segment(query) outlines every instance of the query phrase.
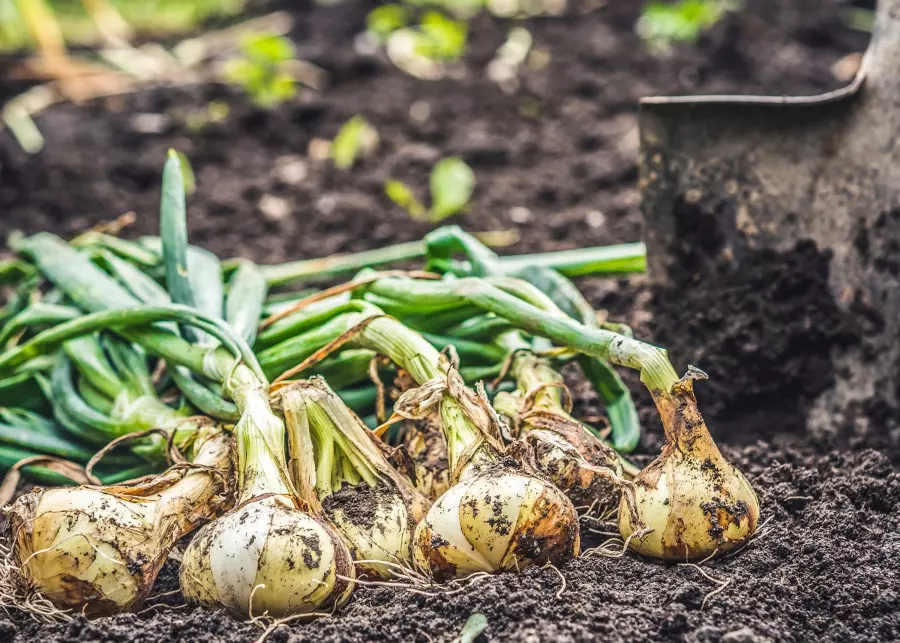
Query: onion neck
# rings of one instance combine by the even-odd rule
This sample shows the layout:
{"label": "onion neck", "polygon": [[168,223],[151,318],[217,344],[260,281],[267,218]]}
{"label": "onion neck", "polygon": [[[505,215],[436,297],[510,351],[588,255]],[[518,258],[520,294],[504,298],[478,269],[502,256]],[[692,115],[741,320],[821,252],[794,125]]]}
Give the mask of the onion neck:
{"label": "onion neck", "polygon": [[[393,318],[383,317],[371,321],[361,333],[358,341],[360,345],[385,355],[410,373],[411,377],[421,386],[430,380],[449,377],[442,368],[445,358],[423,337]],[[470,465],[488,461],[494,458],[494,451],[484,440],[483,430],[478,427],[466,413],[461,403],[450,390],[445,390],[440,406],[441,425],[447,444],[450,470],[454,480],[458,480]]]}
{"label": "onion neck", "polygon": [[698,379],[705,379],[705,375],[691,367],[687,375],[673,384],[668,390],[655,389],[651,391],[662,421],[667,442],[662,455],[676,451],[685,455],[700,454],[715,455],[721,458],[721,454],[716,446],[700,413],[693,390],[693,380]]}
{"label": "onion neck", "polygon": [[249,369],[239,363],[225,381],[226,389],[241,412],[241,417],[234,430],[237,446],[237,475],[238,479],[237,504],[243,504],[258,496],[273,494],[294,495],[294,489],[288,477],[284,451],[285,430],[284,423],[272,411],[268,398],[268,387]]}
{"label": "onion neck", "polygon": [[316,489],[320,500],[339,490],[345,485],[355,485],[364,482],[373,488],[377,487],[380,478],[379,474],[367,456],[346,439],[336,427],[328,412],[316,401],[307,406],[312,436],[316,449]]}
{"label": "onion neck", "polygon": [[155,533],[163,534],[167,550],[178,538],[192,530],[202,522],[213,517],[227,500],[232,467],[230,437],[218,428],[210,428],[211,434],[204,430],[198,439],[203,442],[196,446],[197,451],[192,463],[209,468],[190,470],[180,480],[161,492],[154,515]]}

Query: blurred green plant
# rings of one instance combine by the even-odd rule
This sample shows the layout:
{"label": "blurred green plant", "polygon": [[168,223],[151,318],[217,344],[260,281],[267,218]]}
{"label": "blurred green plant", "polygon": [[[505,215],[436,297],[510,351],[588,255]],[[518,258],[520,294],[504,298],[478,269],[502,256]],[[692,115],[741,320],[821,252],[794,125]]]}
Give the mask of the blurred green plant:
{"label": "blurred green plant", "polygon": [[566,0],[405,0],[376,7],[367,15],[367,36],[371,42],[385,47],[388,56],[395,65],[414,76],[427,79],[441,78],[444,73],[443,65],[460,59],[465,53],[468,40],[468,20],[483,10],[497,16],[509,19],[558,14],[565,9]]}
{"label": "blurred green plant", "polygon": [[476,180],[472,169],[459,157],[449,157],[441,160],[433,167],[430,177],[431,208],[427,209],[415,196],[411,188],[396,179],[391,179],[385,183],[385,194],[395,203],[407,211],[412,218],[436,223],[465,209],[468,205],[474,191]]}
{"label": "blurred green plant", "polygon": [[255,34],[245,37],[241,46],[241,56],[228,62],[224,71],[225,78],[230,82],[241,86],[258,106],[265,108],[273,107],[293,97],[296,92],[296,81],[290,67],[295,58],[295,49],[293,43],[286,37],[268,34]]}
{"label": "blurred green plant", "polygon": [[179,158],[179,166],[182,177],[185,193],[189,195],[194,193],[196,190],[196,179],[194,171],[189,159],[182,151],[174,151],[174,154]]}
{"label": "blurred green plant", "polygon": [[104,22],[120,17],[132,30],[144,34],[159,36],[188,31],[209,18],[218,16],[237,15],[245,6],[248,0],[22,0],[0,0],[0,51],[11,51],[34,47],[33,35],[29,30],[27,18],[25,14],[30,7],[38,3],[47,6],[65,42],[71,45],[91,45],[101,41]]}
{"label": "blurred green plant", "polygon": [[353,166],[360,155],[370,152],[377,146],[378,138],[377,131],[363,117],[356,115],[343,125],[332,142],[330,149],[330,155],[335,166],[341,170],[346,170]]}
{"label": "blurred green plant", "polygon": [[675,2],[652,1],[646,5],[637,24],[637,32],[647,43],[652,50],[663,53],[671,49],[673,43],[695,43],[701,35],[717,23],[729,12],[739,10],[742,6],[742,0],[679,0]]}

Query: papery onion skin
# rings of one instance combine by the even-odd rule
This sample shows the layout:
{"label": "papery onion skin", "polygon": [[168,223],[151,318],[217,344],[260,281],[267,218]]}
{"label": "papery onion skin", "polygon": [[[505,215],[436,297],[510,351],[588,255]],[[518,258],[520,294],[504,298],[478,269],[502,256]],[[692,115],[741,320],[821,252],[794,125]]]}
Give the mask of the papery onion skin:
{"label": "papery onion skin", "polygon": [[[622,465],[614,451],[603,444],[580,425],[570,424],[566,427],[569,432],[562,434],[558,423],[554,430],[542,429],[531,429],[522,438],[533,449],[535,462],[541,472],[566,494],[575,506],[601,516],[607,515],[619,507],[621,496],[621,482],[624,478]],[[571,436],[579,432],[584,433],[583,440],[579,441]],[[560,424],[569,424],[563,420]]]}
{"label": "papery onion skin", "polygon": [[476,572],[519,571],[533,564],[560,564],[579,554],[580,543],[577,513],[568,498],[554,485],[506,463],[488,462],[473,467],[434,504],[414,533],[416,567],[439,582],[467,576]]}
{"label": "papery onion skin", "polygon": [[435,500],[450,488],[450,475],[446,444],[440,424],[440,416],[436,413],[421,420],[410,420],[406,422],[402,438],[403,444],[413,463],[415,470],[415,487],[428,498]]}
{"label": "papery onion skin", "polygon": [[509,417],[516,436],[530,447],[534,454],[533,463],[541,473],[567,494],[579,510],[589,511],[596,516],[610,515],[618,509],[624,475],[622,463],[617,453],[588,430],[586,426],[572,416],[569,411],[571,399],[562,377],[546,359],[538,357],[528,351],[520,350],[516,355],[511,368],[517,382],[518,389],[516,393],[499,392],[492,403],[499,412]]}
{"label": "papery onion skin", "polygon": [[91,617],[108,615],[135,609],[146,598],[172,546],[199,524],[215,516],[226,504],[227,469],[230,462],[230,439],[220,434],[206,441],[196,459],[210,466],[218,464],[221,472],[171,470],[137,486],[85,487],[36,490],[21,497],[8,511],[14,556],[23,578],[59,609],[81,612]]}
{"label": "papery onion skin", "polygon": [[743,474],[723,457],[712,439],[698,410],[691,383],[688,379],[676,385],[671,395],[657,397],[656,401],[665,427],[668,441],[659,457],[634,478],[634,512],[627,511],[624,499],[620,509],[619,527],[622,538],[630,539],[629,548],[638,553],[666,560],[693,560],[724,553],[746,542],[758,528],[760,510],[758,498]]}
{"label": "papery onion skin", "polygon": [[265,614],[275,618],[314,612],[329,612],[345,604],[351,593],[354,574],[354,566],[349,552],[334,528],[325,521],[295,508],[293,498],[285,495],[271,495],[254,499],[200,530],[184,554],[180,576],[182,592],[187,600],[213,609],[224,607],[235,617],[244,619]]}

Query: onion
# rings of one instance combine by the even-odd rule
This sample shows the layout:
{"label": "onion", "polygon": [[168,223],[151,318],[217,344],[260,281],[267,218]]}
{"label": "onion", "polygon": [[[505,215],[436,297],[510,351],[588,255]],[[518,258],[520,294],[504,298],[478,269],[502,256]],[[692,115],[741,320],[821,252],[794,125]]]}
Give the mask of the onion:
{"label": "onion", "polygon": [[725,552],[747,541],[757,530],[760,508],[757,496],[743,474],[723,457],[710,435],[697,406],[693,391],[693,379],[704,379],[705,375],[692,368],[686,377],[675,384],[669,393],[656,392],[654,396],[664,425],[667,441],[660,456],[637,475],[633,482],[636,499],[634,512],[620,511],[619,524],[620,533],[634,552],[664,559],[698,559]]}
{"label": "onion", "polygon": [[607,515],[617,510],[625,483],[622,463],[616,452],[591,433],[583,424],[571,416],[563,404],[561,391],[567,392],[561,376],[546,361],[526,351],[520,351],[513,362],[511,370],[517,381],[518,391],[514,394],[500,392],[494,399],[494,407],[514,420],[517,436],[531,447],[537,468],[569,497],[576,507],[589,508],[598,515]]}
{"label": "onion", "polygon": [[333,527],[313,513],[301,509],[303,503],[290,483],[284,456],[284,424],[271,410],[264,385],[251,381],[233,390],[234,401],[243,412],[235,430],[238,448],[238,496],[236,509],[201,529],[185,551],[180,577],[182,592],[188,601],[216,609],[224,606],[233,616],[247,618],[267,613],[275,618],[335,609],[347,601],[351,592],[354,571],[350,553]]}
{"label": "onion", "polygon": [[193,462],[205,468],[189,469],[179,465],[133,486],[81,487],[33,491],[21,497],[8,511],[13,542],[13,554],[23,578],[60,609],[69,609],[93,616],[107,615],[136,608],[146,597],[172,546],[200,523],[214,516],[226,504],[230,463],[230,438],[218,431],[207,431],[197,439],[198,452]]}
{"label": "onion", "polygon": [[414,528],[424,515],[430,503],[407,478],[393,469],[371,433],[321,377],[293,384],[282,392],[283,407],[289,430],[294,476],[301,497],[311,505],[322,509],[326,517],[335,525],[355,560],[363,562],[358,566],[376,576],[388,579],[394,578],[389,566],[372,560],[412,567],[411,545]]}
{"label": "onion", "polygon": [[521,461],[504,455],[504,449],[498,438],[497,418],[486,399],[465,387],[457,370],[440,355],[443,375],[403,394],[395,406],[395,413],[412,419],[426,417],[435,404],[439,404],[446,438],[453,486],[435,502],[415,531],[415,562],[418,569],[439,581],[466,576],[476,572],[519,571],[532,564],[561,563],[579,553],[578,517],[573,505],[560,490]]}
{"label": "onion", "polygon": [[468,467],[460,480],[438,499],[416,531],[415,536],[417,567],[439,581],[466,576],[476,572],[519,571],[533,564],[562,563],[579,553],[578,517],[572,504],[557,487],[526,470],[521,463],[507,459],[486,462]]}
{"label": "onion", "polygon": [[342,605],[349,597],[352,584],[339,576],[353,578],[353,565],[345,545],[328,524],[297,508],[290,494],[278,494],[253,500],[202,529],[185,552],[180,576],[182,590],[187,600],[212,608],[224,607],[238,618],[265,614],[277,618],[331,609]]}

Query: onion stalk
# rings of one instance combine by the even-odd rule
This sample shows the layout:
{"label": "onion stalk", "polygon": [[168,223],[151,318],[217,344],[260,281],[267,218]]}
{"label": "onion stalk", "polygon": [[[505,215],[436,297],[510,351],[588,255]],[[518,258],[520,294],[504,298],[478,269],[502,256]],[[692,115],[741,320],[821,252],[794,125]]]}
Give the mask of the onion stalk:
{"label": "onion stalk", "polygon": [[322,513],[335,525],[360,568],[377,577],[392,579],[391,565],[412,566],[412,540],[414,528],[424,516],[430,503],[412,484],[409,479],[396,471],[389,463],[380,442],[346,406],[321,377],[299,382],[281,391],[282,403],[289,433],[292,473],[301,497]]}

